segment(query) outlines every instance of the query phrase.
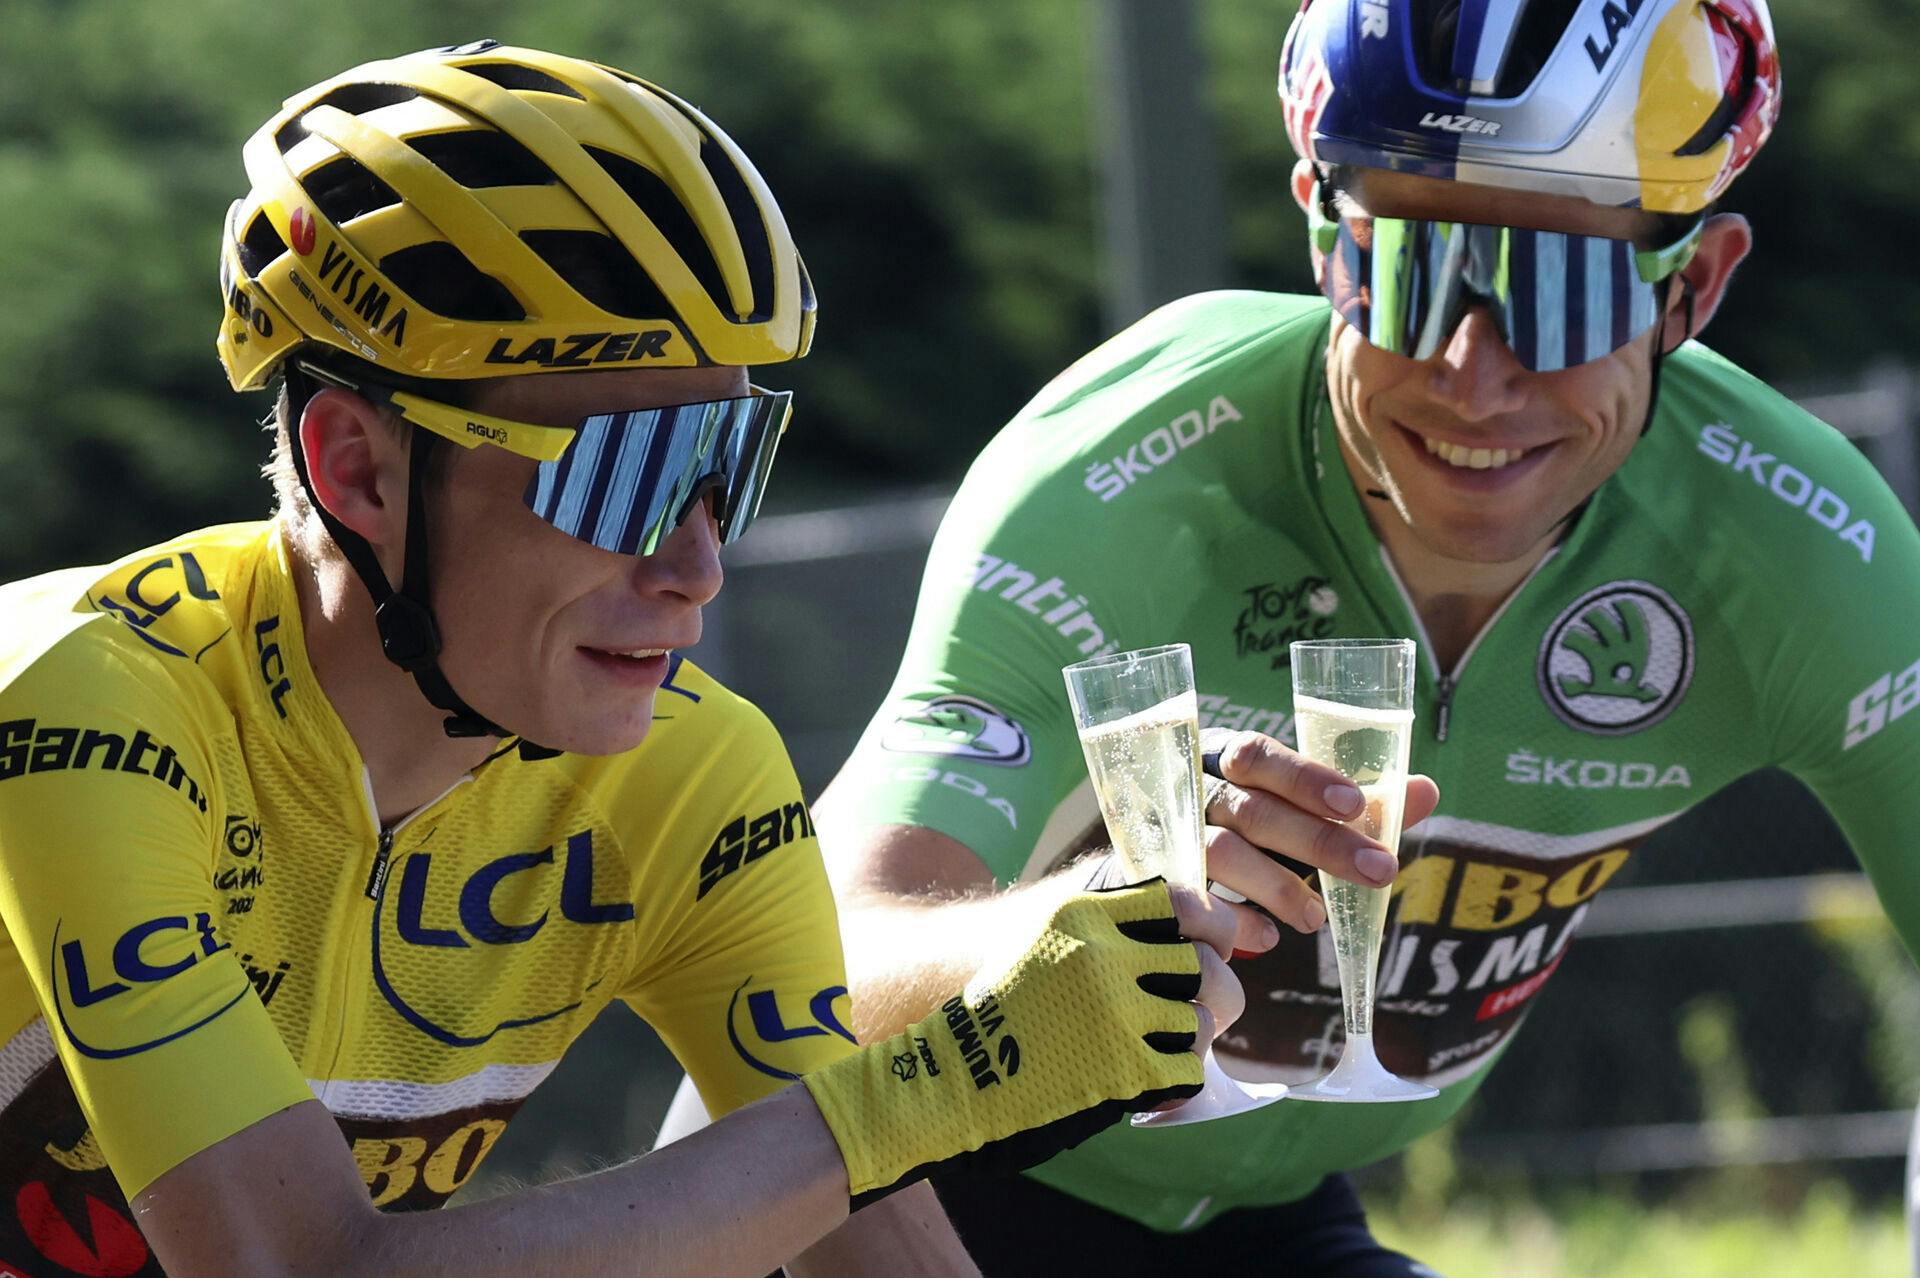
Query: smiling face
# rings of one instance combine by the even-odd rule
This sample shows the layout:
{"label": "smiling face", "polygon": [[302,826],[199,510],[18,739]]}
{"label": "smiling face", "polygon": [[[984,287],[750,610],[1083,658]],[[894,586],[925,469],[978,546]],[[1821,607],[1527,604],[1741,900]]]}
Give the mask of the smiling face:
{"label": "smiling face", "polygon": [[[701,608],[719,592],[722,576],[710,499],[648,557],[612,553],[558,531],[527,508],[523,496],[537,463],[485,444],[475,449],[455,449],[443,483],[435,485],[430,498],[433,606],[443,637],[442,667],[453,686],[481,713],[527,738],[558,749],[593,755],[627,750],[644,739],[652,722],[655,697],[669,666],[668,650],[688,648],[701,637]],[[490,415],[541,424],[571,426],[592,414],[745,396],[747,372],[740,367],[612,371],[505,379],[487,387],[472,407]]]}
{"label": "smiling face", "polygon": [[[1487,564],[1510,563],[1543,546],[1576,508],[1622,464],[1639,437],[1648,409],[1656,328],[1604,358],[1552,373],[1532,373],[1517,361],[1485,307],[1475,306],[1432,357],[1420,361],[1376,348],[1342,318],[1334,320],[1326,373],[1342,449],[1360,487],[1384,493],[1394,518],[1429,552],[1450,560]],[[1354,170],[1335,207],[1342,216],[1368,215],[1509,225],[1639,241],[1642,247],[1658,246],[1663,232],[1658,218],[1635,210],[1609,209],[1574,199],[1467,185],[1375,170]],[[1376,522],[1387,516],[1368,503]]]}

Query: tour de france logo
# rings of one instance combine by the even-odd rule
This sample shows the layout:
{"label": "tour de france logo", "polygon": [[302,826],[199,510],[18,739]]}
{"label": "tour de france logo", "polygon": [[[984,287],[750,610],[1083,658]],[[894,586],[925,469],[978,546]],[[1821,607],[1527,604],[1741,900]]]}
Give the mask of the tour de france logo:
{"label": "tour de france logo", "polygon": [[1581,731],[1604,736],[1624,735],[1650,727],[1668,715],[1684,696],[1694,670],[1694,642],[1689,615],[1669,594],[1646,581],[1615,581],[1588,592],[1563,611],[1547,631],[1539,655],[1537,677],[1542,697],[1562,721]]}

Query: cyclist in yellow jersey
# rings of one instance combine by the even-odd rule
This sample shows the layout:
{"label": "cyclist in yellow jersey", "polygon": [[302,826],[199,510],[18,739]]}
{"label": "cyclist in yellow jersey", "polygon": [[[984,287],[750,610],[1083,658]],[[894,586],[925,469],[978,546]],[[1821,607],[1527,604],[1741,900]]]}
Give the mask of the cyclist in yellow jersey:
{"label": "cyclist in yellow jersey", "polygon": [[[752,522],[788,412],[788,395],[748,385],[747,366],[800,358],[811,340],[815,299],[766,184],[725,133],[677,97],[609,67],[486,41],[367,64],[295,96],[245,146],[251,192],[228,213],[219,353],[237,390],[278,386],[275,519],[196,531],[106,566],[61,570],[0,591],[0,1276],[584,1273],[971,1272],[923,1179],[935,1171],[1007,1172],[1053,1155],[1132,1109],[1174,1102],[1198,1089],[1197,1047],[1239,1013],[1240,991],[1220,958],[1234,937],[1226,909],[1158,885],[1071,897],[998,930],[980,974],[891,1041],[855,1048],[836,918],[810,816],[778,736],[760,713],[682,659],[722,578],[716,552]],[[427,1217],[472,1176],[512,1114],[601,1008],[621,998],[658,1028],[720,1120],[695,1139],[623,1167]]]}

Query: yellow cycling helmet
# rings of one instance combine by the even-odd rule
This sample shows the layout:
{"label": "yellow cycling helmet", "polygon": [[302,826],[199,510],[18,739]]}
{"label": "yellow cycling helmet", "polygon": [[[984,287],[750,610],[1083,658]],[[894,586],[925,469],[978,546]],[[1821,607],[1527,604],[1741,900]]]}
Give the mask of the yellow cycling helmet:
{"label": "yellow cycling helmet", "polygon": [[766,364],[799,358],[810,345],[816,309],[811,284],[775,200],[754,166],[727,135],[683,100],[624,72],[575,58],[484,41],[367,63],[296,95],[246,143],[243,155],[252,190],[228,211],[220,281],[227,306],[217,347],[234,389],[259,389],[294,348],[316,342],[406,377],[459,379],[588,368]]}

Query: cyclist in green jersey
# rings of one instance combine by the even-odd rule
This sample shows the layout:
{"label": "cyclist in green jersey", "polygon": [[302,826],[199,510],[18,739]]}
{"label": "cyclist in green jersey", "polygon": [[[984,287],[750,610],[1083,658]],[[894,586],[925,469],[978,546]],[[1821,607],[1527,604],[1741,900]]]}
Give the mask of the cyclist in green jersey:
{"label": "cyclist in green jersey", "polygon": [[[1910,948],[1920,942],[1920,865],[1908,850],[1920,681],[1920,537],[1870,467],[1837,435],[1699,344],[1751,242],[1745,219],[1709,208],[1765,140],[1779,110],[1778,58],[1762,0],[1311,0],[1293,22],[1280,84],[1323,300],[1250,293],[1204,294],[1164,308],[1090,353],[1044,388],[977,460],[938,532],[898,680],[821,805],[821,828],[841,896],[862,1036],[887,1032],[972,963],[973,936],[1086,880],[1101,833],[1058,669],[1097,652],[1190,641],[1204,726],[1219,730],[1208,807],[1210,874],[1260,907],[1241,915],[1249,1011],[1218,1044],[1225,1065],[1249,1078],[1299,1082],[1322,1074],[1340,1052],[1340,997],[1321,903],[1302,875],[1314,867],[1394,890],[1374,1034],[1387,1067],[1440,1088],[1438,1099],[1399,1106],[1278,1104],[1231,1120],[1173,1130],[1113,1130],[1021,1178],[941,1184],[942,1197],[989,1273],[1040,1272],[1050,1239],[1073,1227],[1099,1273],[1161,1273],[1181,1255],[1290,1275],[1406,1275],[1419,1268],[1374,1243],[1342,1173],[1391,1154],[1447,1120],[1480,1085],[1566,953],[1590,904],[1648,834],[1742,774],[1779,765],[1805,781],[1838,820]],[[1438,808],[1406,837],[1404,866],[1338,823],[1360,800],[1344,778],[1291,752],[1288,640],[1383,634],[1414,635],[1422,649],[1410,814]]]}
{"label": "cyclist in green jersey", "polygon": [[[275,518],[187,533],[110,565],[57,571],[0,590],[0,1277],[696,1273],[974,1273],[922,1178],[955,1166],[1005,1172],[1045,1158],[1120,1117],[1197,1091],[1198,1049],[1237,1013],[1229,907],[1157,884],[1078,895],[995,936],[997,954],[892,1041],[854,1045],[834,902],[796,776],[771,724],[683,657],[722,581],[718,552],[751,524],[788,414],[789,394],[750,386],[748,369],[801,358],[813,336],[814,293],[780,209],[753,164],[709,118],[658,86],[581,59],[481,41],[366,63],[291,97],[244,147],[250,191],[232,205],[222,246],[219,353],[235,390],[278,388]],[[597,1173],[436,1213],[599,1010],[619,998],[651,1021],[722,1117],[697,1141]]]}

